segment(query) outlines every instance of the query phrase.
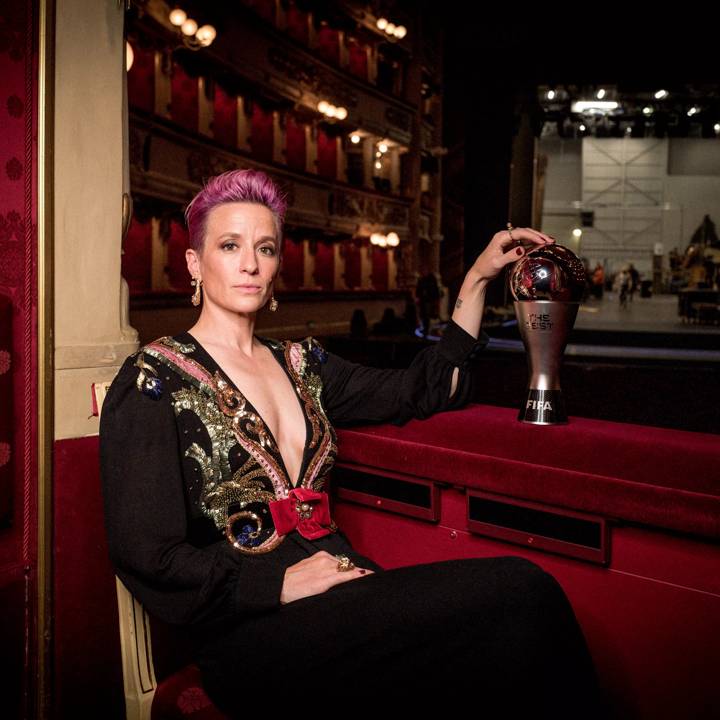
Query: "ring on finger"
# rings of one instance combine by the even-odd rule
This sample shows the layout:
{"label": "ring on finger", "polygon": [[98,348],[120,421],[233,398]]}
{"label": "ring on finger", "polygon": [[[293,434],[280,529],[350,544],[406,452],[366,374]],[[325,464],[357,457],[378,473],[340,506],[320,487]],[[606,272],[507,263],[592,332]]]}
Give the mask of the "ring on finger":
{"label": "ring on finger", "polygon": [[512,242],[515,242],[511,232],[514,228],[515,229],[509,221],[507,224],[507,230],[509,235]]}
{"label": "ring on finger", "polygon": [[343,554],[339,554],[334,556],[338,559],[337,570],[338,572],[349,571],[355,568],[355,566],[348,556]]}

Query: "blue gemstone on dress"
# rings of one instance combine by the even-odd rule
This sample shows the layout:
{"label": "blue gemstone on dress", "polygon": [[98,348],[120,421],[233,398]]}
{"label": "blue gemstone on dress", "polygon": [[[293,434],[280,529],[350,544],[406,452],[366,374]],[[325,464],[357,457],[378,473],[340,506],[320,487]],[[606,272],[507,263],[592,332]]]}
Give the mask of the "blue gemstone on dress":
{"label": "blue gemstone on dress", "polygon": [[163,393],[163,383],[159,378],[149,377],[142,383],[142,392],[154,400],[159,400]]}
{"label": "blue gemstone on dress", "polygon": [[320,345],[314,344],[312,350],[312,352],[319,362],[325,363],[327,359],[327,353]]}

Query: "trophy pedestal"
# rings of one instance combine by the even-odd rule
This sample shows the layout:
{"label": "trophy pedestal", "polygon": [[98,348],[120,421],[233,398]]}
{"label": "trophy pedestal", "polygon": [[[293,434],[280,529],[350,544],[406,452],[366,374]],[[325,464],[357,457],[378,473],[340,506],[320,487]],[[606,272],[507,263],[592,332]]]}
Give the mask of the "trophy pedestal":
{"label": "trophy pedestal", "polygon": [[564,424],[568,422],[562,390],[545,390],[529,389],[524,407],[519,411],[518,420],[527,423],[543,425]]}
{"label": "trophy pedestal", "polygon": [[543,301],[515,301],[514,306],[518,320],[520,333],[527,351],[529,372],[530,376],[526,400],[518,415],[518,421],[542,425],[563,424],[568,422],[563,396],[560,386],[559,373],[563,354],[569,333],[574,324],[579,307],[579,302]]}

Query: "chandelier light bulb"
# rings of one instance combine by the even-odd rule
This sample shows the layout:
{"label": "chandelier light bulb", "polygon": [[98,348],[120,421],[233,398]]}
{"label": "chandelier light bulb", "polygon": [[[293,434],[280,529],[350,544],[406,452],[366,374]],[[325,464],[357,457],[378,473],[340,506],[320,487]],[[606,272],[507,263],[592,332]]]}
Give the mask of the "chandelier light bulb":
{"label": "chandelier light bulb", "polygon": [[655,94],[655,98],[659,100],[664,99],[668,96],[668,92],[663,89],[659,89]]}
{"label": "chandelier light bulb", "polygon": [[379,143],[378,148],[379,152],[384,154],[388,151],[388,147],[386,143]]}
{"label": "chandelier light bulb", "polygon": [[340,120],[344,120],[347,116],[348,113],[345,107],[340,107],[336,109],[336,113],[335,116]]}
{"label": "chandelier light bulb", "polygon": [[393,35],[396,28],[395,24],[389,22],[385,28],[385,30],[386,34],[391,35]]}
{"label": "chandelier light bulb", "polygon": [[398,235],[394,232],[390,232],[386,238],[388,246],[395,247],[399,245],[400,240]]}
{"label": "chandelier light bulb", "polygon": [[170,12],[169,17],[170,22],[175,26],[179,27],[183,25],[187,18],[186,14],[183,10],[179,8],[175,8]]}
{"label": "chandelier light bulb", "polygon": [[318,103],[317,107],[318,111],[322,113],[322,114],[326,114],[329,106],[328,102],[324,100],[323,100]]}
{"label": "chandelier light bulb", "polygon": [[407,34],[407,29],[403,26],[401,25],[395,28],[395,37],[399,39],[403,39]]}
{"label": "chandelier light bulb", "polygon": [[330,118],[336,117],[338,109],[333,105],[329,104],[325,112],[326,116]]}
{"label": "chandelier light bulb", "polygon": [[388,24],[388,20],[385,18],[379,18],[376,22],[376,26],[377,26],[379,30],[385,30]]}
{"label": "chandelier light bulb", "polygon": [[572,232],[573,236],[576,238],[580,238],[582,235],[583,234],[581,229],[579,228],[575,228]]}
{"label": "chandelier light bulb", "polygon": [[216,37],[217,33],[214,27],[207,24],[202,26],[197,30],[196,35],[197,40],[204,46],[207,47],[213,42]]}
{"label": "chandelier light bulb", "polygon": [[183,34],[189,37],[193,36],[197,32],[198,28],[197,22],[189,17],[181,26],[181,30]]}
{"label": "chandelier light bulb", "polygon": [[375,168],[379,170],[380,169],[382,168],[382,163],[378,161],[378,162],[375,163]]}
{"label": "chandelier light bulb", "polygon": [[360,136],[356,134],[352,134],[350,138],[351,142],[354,144],[358,144],[360,141]]}

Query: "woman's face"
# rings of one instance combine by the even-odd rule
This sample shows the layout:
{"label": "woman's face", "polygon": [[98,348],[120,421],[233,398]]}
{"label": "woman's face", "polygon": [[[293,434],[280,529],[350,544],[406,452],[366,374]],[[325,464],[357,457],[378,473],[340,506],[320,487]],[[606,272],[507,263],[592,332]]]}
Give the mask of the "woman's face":
{"label": "woman's face", "polygon": [[280,258],[272,212],[262,204],[243,202],[221,204],[212,209],[207,217],[204,246],[200,254],[188,248],[186,255],[191,276],[202,278],[203,303],[212,304],[236,313],[255,313],[269,300],[272,290],[272,282],[278,271]]}

